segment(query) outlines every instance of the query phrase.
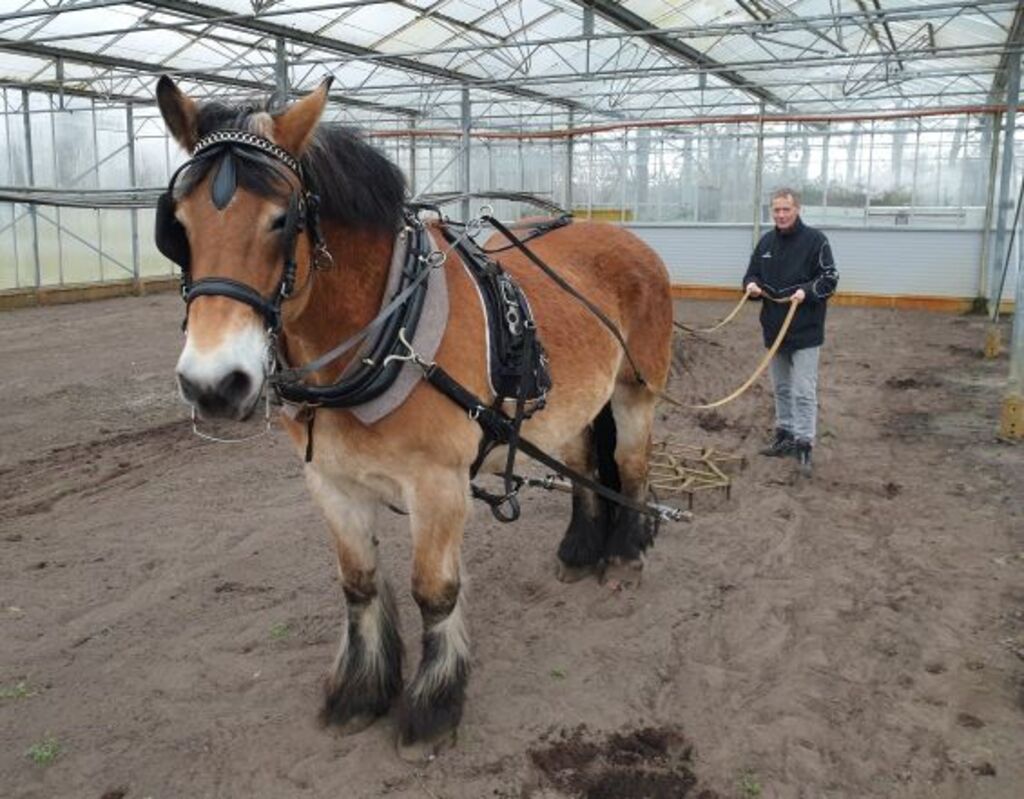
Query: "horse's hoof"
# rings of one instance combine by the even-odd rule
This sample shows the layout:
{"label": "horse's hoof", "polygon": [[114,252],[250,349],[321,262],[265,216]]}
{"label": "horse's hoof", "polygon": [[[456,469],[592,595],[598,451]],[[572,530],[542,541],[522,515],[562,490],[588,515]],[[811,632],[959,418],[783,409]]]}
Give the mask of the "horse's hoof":
{"label": "horse's hoof", "polygon": [[408,743],[403,742],[400,735],[397,744],[397,754],[403,761],[414,764],[421,764],[431,762],[444,751],[453,747],[456,742],[456,730],[452,729],[437,734],[430,739]]}
{"label": "horse's hoof", "polygon": [[644,563],[643,558],[631,559],[625,559],[617,557],[612,557],[607,562],[599,577],[599,581],[602,585],[613,586],[616,590],[623,589],[638,589],[642,580],[642,574]]}
{"label": "horse's hoof", "polygon": [[576,567],[565,564],[560,558],[556,558],[555,576],[560,582],[567,583],[573,583],[591,576],[597,572],[596,565],[588,565]]}

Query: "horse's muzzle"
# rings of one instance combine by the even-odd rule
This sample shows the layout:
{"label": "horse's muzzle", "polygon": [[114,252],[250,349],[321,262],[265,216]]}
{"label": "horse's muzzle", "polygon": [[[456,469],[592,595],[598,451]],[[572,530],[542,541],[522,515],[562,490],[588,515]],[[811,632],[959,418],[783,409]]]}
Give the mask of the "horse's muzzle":
{"label": "horse's muzzle", "polygon": [[196,409],[200,417],[208,419],[221,419],[244,420],[250,417],[258,401],[261,385],[257,385],[250,374],[243,370],[237,369],[229,372],[218,380],[213,381],[195,380],[179,372],[177,376],[180,391],[184,400]]}

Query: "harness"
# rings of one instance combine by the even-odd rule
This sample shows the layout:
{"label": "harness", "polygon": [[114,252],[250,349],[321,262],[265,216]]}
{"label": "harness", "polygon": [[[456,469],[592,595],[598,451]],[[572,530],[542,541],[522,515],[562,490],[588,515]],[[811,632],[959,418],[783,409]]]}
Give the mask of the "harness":
{"label": "harness", "polygon": [[[288,366],[280,347],[281,305],[294,294],[297,267],[295,253],[298,233],[308,231],[312,243],[311,274],[333,263],[320,230],[319,197],[307,187],[300,162],[278,145],[247,131],[219,130],[198,140],[189,159],[173,173],[166,191],[158,198],[155,235],[158,250],[181,267],[181,293],[186,309],[199,296],[223,296],[251,306],[263,318],[269,343],[268,387],[277,402],[299,407],[307,423],[307,463],[312,458],[314,414],[318,407],[342,408],[355,406],[378,397],[392,384],[405,361],[421,367],[425,379],[466,411],[482,429],[483,437],[469,477],[475,477],[486,455],[500,444],[509,446],[504,473],[505,494],[493,494],[473,485],[473,495],[488,503],[497,519],[506,523],[520,517],[517,493],[525,481],[514,473],[515,456],[520,449],[558,473],[616,503],[654,519],[681,518],[681,511],[654,504],[641,504],[567,467],[520,435],[522,421],[544,407],[552,379],[528,301],[516,281],[471,238],[480,226],[467,224],[459,235],[442,216],[441,230],[449,246],[446,252],[435,251],[417,211],[435,206],[410,205],[404,210],[409,247],[396,294],[368,325],[310,363],[297,367]],[[238,185],[234,158],[271,167],[287,180],[288,171],[298,180],[298,188],[290,191],[281,244],[282,271],[278,285],[268,298],[242,281],[216,276],[192,281],[190,249],[184,228],[175,217],[174,187],[185,169],[220,157],[221,161],[211,184],[211,197],[218,209],[226,206]],[[435,363],[424,363],[409,342],[419,320],[430,274],[455,249],[474,278],[487,309],[492,385],[496,400],[488,406]],[[365,358],[333,384],[320,386],[305,384],[304,379],[369,338]],[[482,216],[562,287],[586,305],[624,345],[621,335],[603,313],[569,286],[496,219]],[[565,214],[527,237],[532,238],[569,223]],[[514,412],[507,416],[502,405],[514,401]]]}
{"label": "harness", "polygon": [[[486,502],[499,521],[513,521],[521,515],[517,495],[523,480],[513,473],[522,422],[545,406],[548,391],[552,385],[547,357],[538,336],[535,321],[528,300],[516,281],[469,235],[456,235],[452,225],[444,225],[441,229],[446,240],[457,252],[475,281],[484,306],[488,334],[489,378],[496,401],[486,410],[509,424],[481,417],[481,403],[475,396],[453,388],[459,385],[445,374],[435,373],[436,383],[427,375],[428,380],[466,410],[481,426],[483,433],[476,458],[470,468],[470,480],[475,477],[488,454],[499,445],[508,444],[508,453],[503,474],[504,494],[495,494],[473,484],[473,496]],[[514,411],[511,419],[501,410],[506,402],[514,402]],[[501,509],[508,505],[508,514]]]}

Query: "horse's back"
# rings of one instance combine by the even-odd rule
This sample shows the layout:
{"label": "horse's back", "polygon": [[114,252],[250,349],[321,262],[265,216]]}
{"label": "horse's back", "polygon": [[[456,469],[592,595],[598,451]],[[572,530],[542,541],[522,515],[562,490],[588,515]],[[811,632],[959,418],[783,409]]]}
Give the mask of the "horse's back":
{"label": "horse's back", "polygon": [[[641,371],[658,386],[665,382],[669,365],[672,330],[672,304],[670,279],[663,261],[648,245],[627,229],[607,223],[575,222],[528,242],[527,246],[584,297],[595,305],[619,327]],[[498,260],[520,281],[534,311],[544,344],[561,345],[562,335],[557,331],[569,331],[572,339],[567,346],[583,351],[599,342],[608,343],[610,337],[600,321],[583,305],[559,287],[521,252],[514,249],[502,253]],[[504,246],[507,242],[502,235],[496,234],[487,243],[488,249]],[[612,341],[612,351],[619,357],[618,344]]]}

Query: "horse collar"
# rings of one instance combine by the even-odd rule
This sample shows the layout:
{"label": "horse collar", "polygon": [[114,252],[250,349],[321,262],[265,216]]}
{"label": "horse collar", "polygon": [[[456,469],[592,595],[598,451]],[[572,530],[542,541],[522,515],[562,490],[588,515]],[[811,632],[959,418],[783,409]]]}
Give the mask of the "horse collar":
{"label": "horse collar", "polygon": [[[288,367],[283,353],[277,353],[282,368],[270,376],[270,382],[280,400],[294,406],[353,408],[365,405],[380,397],[395,383],[402,366],[402,355],[406,348],[401,339],[402,331],[411,340],[415,334],[426,300],[429,276],[437,264],[431,256],[429,235],[420,220],[408,214],[405,229],[399,233],[395,244],[396,250],[405,246],[404,263],[394,264],[400,267],[398,280],[393,293],[377,316],[367,325],[332,349],[309,363],[294,368]],[[328,385],[310,385],[303,381],[306,377],[329,364],[362,344],[358,357],[335,383]]]}

